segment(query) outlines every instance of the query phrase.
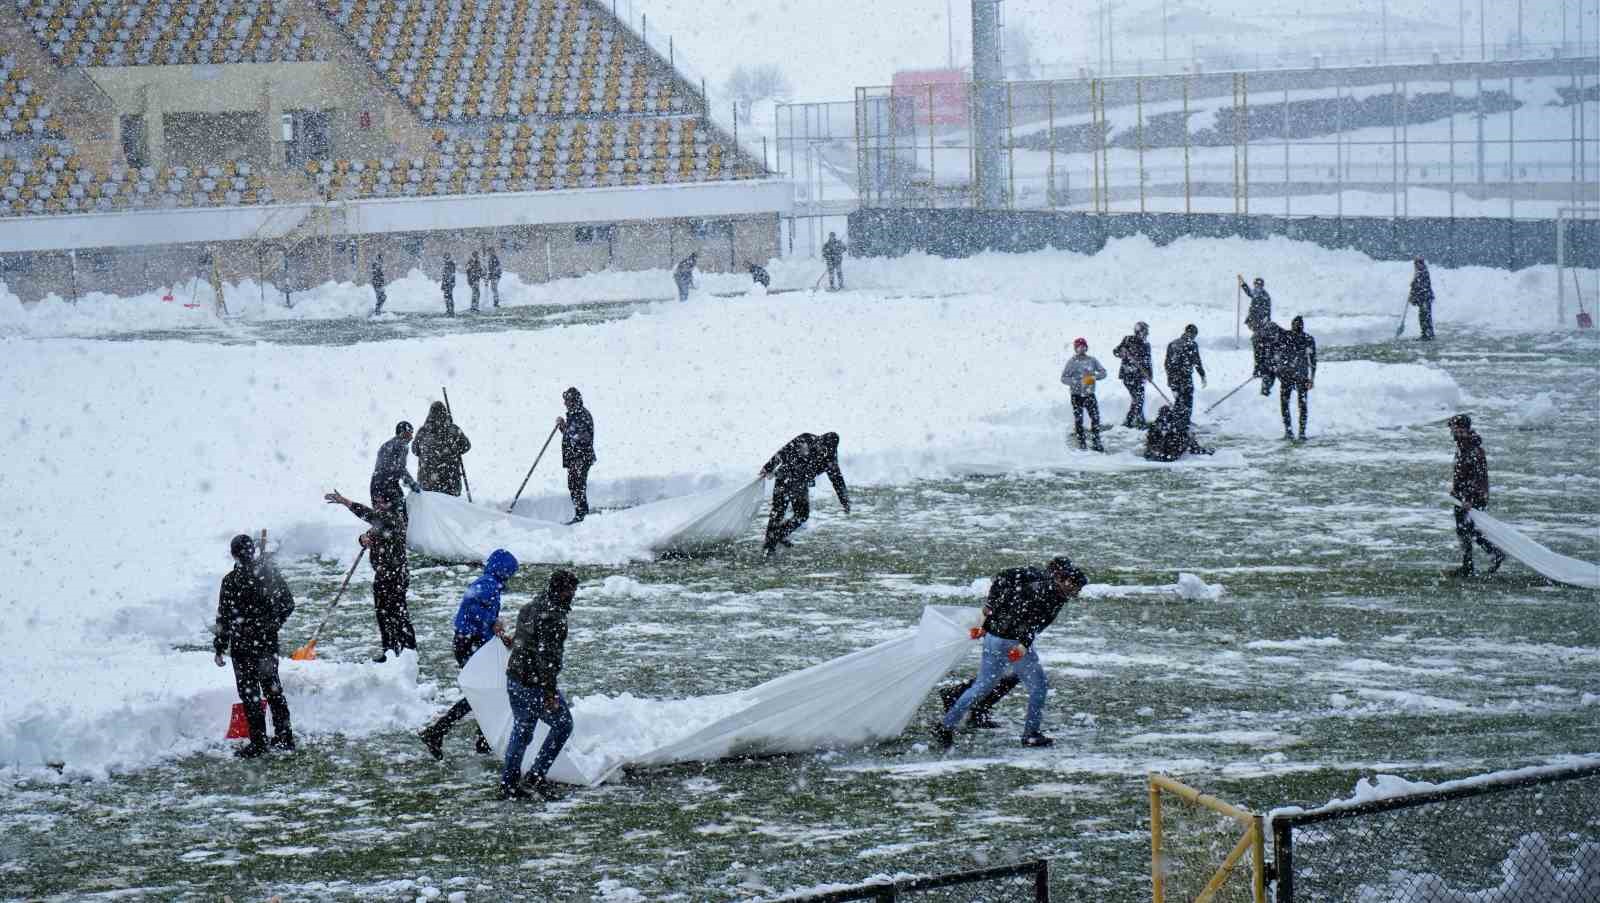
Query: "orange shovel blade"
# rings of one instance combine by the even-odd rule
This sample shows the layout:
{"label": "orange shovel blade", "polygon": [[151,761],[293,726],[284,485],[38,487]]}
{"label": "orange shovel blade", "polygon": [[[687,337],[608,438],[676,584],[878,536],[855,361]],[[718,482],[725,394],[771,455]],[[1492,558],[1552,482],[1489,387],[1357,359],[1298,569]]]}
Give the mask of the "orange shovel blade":
{"label": "orange shovel blade", "polygon": [[308,661],[316,659],[315,650],[317,642],[314,640],[297,649],[292,652],[290,658],[295,661]]}

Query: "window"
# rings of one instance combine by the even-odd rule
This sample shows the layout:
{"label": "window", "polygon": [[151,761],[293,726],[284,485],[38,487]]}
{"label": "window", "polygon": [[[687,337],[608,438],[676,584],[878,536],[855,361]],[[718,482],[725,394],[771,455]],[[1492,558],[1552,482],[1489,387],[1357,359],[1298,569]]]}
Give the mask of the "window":
{"label": "window", "polygon": [[616,228],[614,224],[594,226],[579,226],[575,228],[574,238],[576,242],[582,244],[598,242],[605,242],[609,243],[615,240]]}
{"label": "window", "polygon": [[733,222],[726,220],[713,220],[698,219],[690,221],[690,232],[696,239],[703,239],[721,236],[731,236],[733,232]]}

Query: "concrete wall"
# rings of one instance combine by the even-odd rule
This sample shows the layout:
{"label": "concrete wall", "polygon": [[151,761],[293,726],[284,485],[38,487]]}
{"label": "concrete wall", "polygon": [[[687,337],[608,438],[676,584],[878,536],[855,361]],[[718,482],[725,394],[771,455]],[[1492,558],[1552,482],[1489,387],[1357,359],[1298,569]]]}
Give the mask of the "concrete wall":
{"label": "concrete wall", "polygon": [[[1099,251],[1109,239],[1141,234],[1162,245],[1183,237],[1237,237],[1260,239],[1280,235],[1326,247],[1355,249],[1375,259],[1394,260],[1420,256],[1442,266],[1480,265],[1514,270],[1536,265],[1556,263],[1556,221],[1489,218],[1414,218],[1312,217],[1286,219],[1269,215],[1039,212],[946,209],[875,208],[861,210],[849,216],[849,241],[853,255],[898,256],[917,250],[957,259],[984,251],[1021,252],[1055,248],[1091,254]],[[1600,267],[1600,219],[1570,223],[1568,235],[1568,263],[1586,267]]]}
{"label": "concrete wall", "polygon": [[[213,253],[226,282],[259,278],[300,292],[332,280],[368,283],[371,256],[381,253],[391,281],[415,267],[437,279],[445,252],[454,256],[458,270],[457,301],[467,296],[464,267],[472,251],[498,246],[503,269],[533,283],[607,269],[630,270],[669,268],[692,250],[701,250],[700,268],[713,271],[730,270],[730,235],[718,228],[714,241],[694,237],[704,220],[698,218],[615,224],[613,240],[577,241],[578,224],[553,224],[453,230],[311,237],[295,241],[243,241],[171,244],[0,255],[0,280],[26,303],[53,294],[68,298],[96,291],[132,296],[172,285],[184,296],[203,255]],[[740,271],[747,262],[765,263],[778,254],[777,212],[717,218],[712,222],[729,224],[734,256]]]}

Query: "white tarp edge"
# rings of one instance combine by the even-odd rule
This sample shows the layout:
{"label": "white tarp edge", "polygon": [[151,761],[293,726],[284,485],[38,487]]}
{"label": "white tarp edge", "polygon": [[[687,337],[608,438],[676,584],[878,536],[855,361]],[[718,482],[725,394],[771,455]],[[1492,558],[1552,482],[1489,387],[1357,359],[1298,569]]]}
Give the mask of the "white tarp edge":
{"label": "white tarp edge", "polygon": [[[571,698],[575,730],[549,773],[550,780],[580,785],[597,785],[621,767],[715,760],[737,755],[759,755],[862,746],[900,736],[936,683],[975,645],[967,631],[982,620],[978,609],[927,605],[917,628],[878,644],[736,693],[681,700],[655,700],[600,696]],[[501,642],[490,642],[480,649],[460,672],[459,683],[487,739],[503,756],[513,723],[504,679],[509,652]],[[549,728],[542,722],[523,760],[523,771],[529,769]]]}
{"label": "white tarp edge", "polygon": [[757,479],[737,489],[702,492],[597,515],[573,526],[511,514],[443,493],[425,492],[408,496],[409,523],[408,544],[412,550],[447,561],[482,562],[495,548],[505,548],[524,561],[568,561],[581,554],[586,560],[615,560],[646,552],[687,551],[736,541],[746,533],[764,498],[765,480]]}
{"label": "white tarp edge", "polygon": [[1509,525],[1481,511],[1473,510],[1470,514],[1471,521],[1485,537],[1512,557],[1553,581],[1591,589],[1600,589],[1600,566],[1556,553],[1524,535]]}

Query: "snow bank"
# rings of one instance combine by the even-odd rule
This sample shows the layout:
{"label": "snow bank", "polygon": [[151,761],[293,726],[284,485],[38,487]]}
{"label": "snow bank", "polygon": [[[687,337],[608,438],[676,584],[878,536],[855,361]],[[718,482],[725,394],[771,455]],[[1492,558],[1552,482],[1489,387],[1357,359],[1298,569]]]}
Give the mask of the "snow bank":
{"label": "snow bank", "polygon": [[[42,661],[26,654],[11,657],[7,671],[29,687],[26,695],[8,700],[0,715],[0,766],[63,766],[73,773],[95,775],[218,747],[225,734],[236,695],[231,666],[216,667],[208,653],[171,654],[153,645],[142,644],[128,649],[95,650],[93,670],[82,675],[96,690],[87,693],[81,681],[61,681],[60,662]],[[419,682],[414,651],[382,664],[281,660],[280,671],[297,736],[308,738],[329,734],[356,736],[415,726],[434,713],[434,685]]]}
{"label": "snow bank", "polygon": [[1535,900],[1545,903],[1589,903],[1600,898],[1600,843],[1581,843],[1572,854],[1570,867],[1558,868],[1554,862],[1549,842],[1542,834],[1533,833],[1521,836],[1500,865],[1503,880],[1497,885],[1479,890],[1454,889],[1440,876],[1431,874],[1409,875],[1384,887],[1363,886],[1357,893],[1359,903],[1517,903]]}
{"label": "snow bank", "polygon": [[[1332,250],[1278,236],[1260,242],[1241,239],[1184,239],[1159,247],[1142,235],[1113,240],[1094,256],[1053,249],[1023,254],[987,253],[955,260],[919,253],[896,258],[850,258],[845,265],[852,290],[911,296],[991,295],[1049,303],[1074,303],[1117,313],[1117,339],[1138,319],[1151,320],[1160,310],[1191,311],[1186,318],[1202,327],[1202,343],[1234,338],[1236,324],[1235,272],[1264,276],[1274,299],[1274,314],[1284,326],[1298,313],[1323,343],[1392,340],[1413,272],[1409,261],[1376,261],[1353,249]],[[218,329],[211,288],[203,282],[126,297],[89,292],[75,304],[55,296],[26,307],[0,283],[0,335],[83,336],[166,329]],[[1431,268],[1437,322],[1496,332],[1555,332],[1570,327],[1556,322],[1556,271],[1552,265],[1512,271],[1486,267]],[[675,299],[670,269],[601,272],[547,282],[525,282],[518,274],[506,272],[500,288],[504,307]],[[293,295],[294,308],[284,308],[278,287],[247,280],[224,284],[231,323],[366,317],[374,301],[369,285],[334,281]],[[443,313],[436,278],[414,269],[388,284],[385,314]],[[804,257],[769,261],[773,287],[810,299],[822,264]],[[745,273],[697,273],[698,295],[767,296]],[[1600,281],[1600,270],[1578,271],[1587,285]],[[464,309],[466,288],[457,287],[457,308]],[[1111,345],[1098,345],[1107,357]]]}
{"label": "snow bank", "polygon": [[1556,764],[1502,770],[1439,783],[1409,780],[1395,775],[1379,774],[1373,778],[1359,778],[1350,797],[1330,799],[1326,804],[1309,810],[1296,806],[1278,807],[1268,812],[1267,819],[1308,814],[1321,814],[1346,810],[1368,804],[1427,792],[1486,787],[1532,778],[1546,777],[1571,771],[1575,768],[1600,766],[1600,756],[1564,757]]}

